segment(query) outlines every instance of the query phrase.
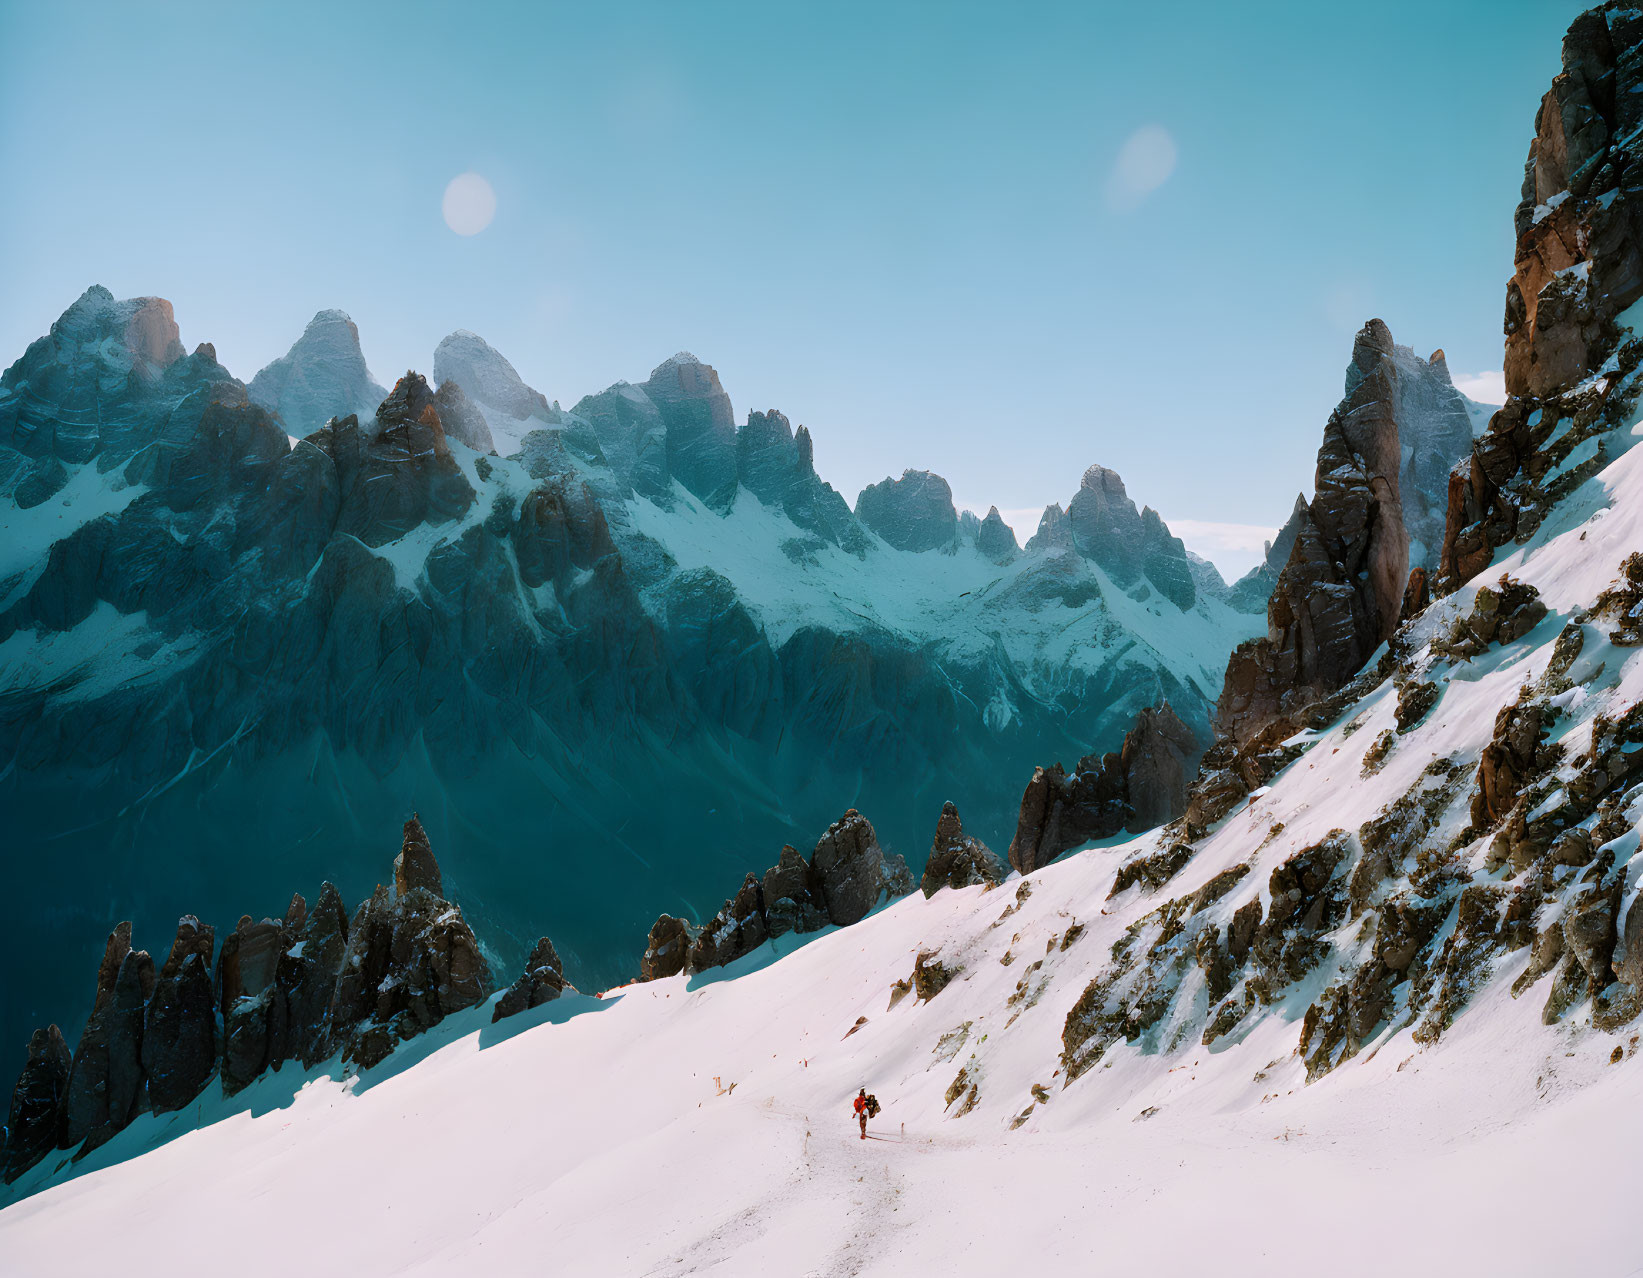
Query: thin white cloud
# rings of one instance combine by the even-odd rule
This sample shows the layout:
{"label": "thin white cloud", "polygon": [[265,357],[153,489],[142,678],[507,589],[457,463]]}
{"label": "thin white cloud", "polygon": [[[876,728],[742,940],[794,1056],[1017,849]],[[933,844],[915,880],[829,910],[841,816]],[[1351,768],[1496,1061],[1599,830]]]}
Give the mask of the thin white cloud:
{"label": "thin white cloud", "polygon": [[1453,375],[1452,380],[1456,388],[1464,395],[1476,402],[1495,405],[1504,404],[1506,397],[1503,371],[1486,371],[1485,372]]}
{"label": "thin white cloud", "polygon": [[1175,171],[1178,157],[1178,148],[1171,134],[1162,125],[1150,124],[1138,129],[1127,138],[1120,150],[1106,184],[1106,195],[1109,206],[1116,211],[1127,212],[1139,207],[1151,193],[1163,185]]}

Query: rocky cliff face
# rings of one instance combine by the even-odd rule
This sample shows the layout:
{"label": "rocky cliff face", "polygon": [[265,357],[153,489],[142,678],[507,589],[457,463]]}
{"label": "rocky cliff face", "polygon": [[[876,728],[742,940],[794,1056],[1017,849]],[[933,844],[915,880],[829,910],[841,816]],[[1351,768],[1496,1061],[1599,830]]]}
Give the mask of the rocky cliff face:
{"label": "rocky cliff face", "polygon": [[735,895],[701,927],[663,913],[651,928],[640,966],[640,980],[651,981],[684,973],[693,974],[737,961],[774,936],[817,931],[827,926],[850,927],[883,901],[910,893],[914,881],[903,857],[884,853],[872,824],[853,808],[824,831],[807,862],[791,845],[784,846],[777,864],[761,877],[749,872]]}
{"label": "rocky cliff face", "polygon": [[1343,687],[1396,628],[1409,570],[1409,541],[1400,493],[1399,369],[1395,348],[1386,326],[1376,319],[1359,331],[1346,380],[1346,395],[1326,425],[1316,470],[1316,492],[1302,519],[1298,507],[1290,553],[1268,604],[1268,637],[1241,645],[1232,658],[1218,708],[1217,729],[1243,746],[1276,720],[1293,718],[1310,705]]}
{"label": "rocky cliff face", "polygon": [[1445,594],[1484,570],[1502,547],[1534,537],[1550,509],[1614,456],[1620,443],[1612,434],[1629,412],[1629,375],[1643,353],[1634,339],[1631,308],[1643,295],[1643,145],[1639,141],[1643,18],[1625,5],[1605,5],[1582,14],[1571,26],[1563,44],[1563,68],[1539,107],[1514,224],[1517,235],[1515,270],[1507,290],[1505,375],[1508,399],[1468,458],[1451,476],[1445,535],[1435,590]]}
{"label": "rocky cliff face", "polygon": [[916,552],[953,547],[958,533],[958,516],[947,481],[930,472],[907,470],[899,480],[886,479],[863,490],[858,497],[855,513],[858,519],[895,549]]}
{"label": "rocky cliff face", "polygon": [[1141,710],[1120,751],[1083,757],[1070,777],[1060,764],[1036,768],[1023,796],[1015,833],[1008,851],[1011,867],[1026,875],[1073,849],[1127,830],[1138,834],[1181,816],[1203,747],[1166,702]]}
{"label": "rocky cliff face", "polygon": [[485,424],[482,433],[477,422],[465,417],[462,429],[451,433],[478,451],[515,452],[528,432],[560,423],[561,417],[556,405],[550,404],[544,395],[525,384],[511,363],[478,335],[461,329],[445,337],[434,350],[433,375],[442,395],[457,388]]}
{"label": "rocky cliff face", "polygon": [[[196,1100],[215,1074],[230,1095],[291,1060],[311,1065],[336,1054],[364,1069],[379,1062],[399,1043],[489,996],[490,973],[459,907],[439,897],[440,868],[415,815],[406,824],[392,892],[382,886],[348,921],[335,886],[324,883],[312,913],[298,894],[282,920],[242,918],[224,940],[212,978],[214,930],[191,915],[181,919],[167,959],[157,974],[149,954],[131,947],[132,924],[122,921],[106,939],[89,1019],[71,1055],[56,1025],[33,1033],[26,1064],[13,1092],[1,1169],[7,1184],[58,1149],[82,1158],[144,1113],[180,1110]],[[564,987],[550,943],[543,939],[526,972],[498,1005],[498,1017],[556,996]]]}
{"label": "rocky cliff face", "polygon": [[249,399],[277,416],[291,435],[301,437],[312,433],[332,418],[349,416],[368,417],[388,393],[372,378],[361,349],[358,328],[344,311],[327,309],[316,314],[289,352],[260,371],[246,388]]}

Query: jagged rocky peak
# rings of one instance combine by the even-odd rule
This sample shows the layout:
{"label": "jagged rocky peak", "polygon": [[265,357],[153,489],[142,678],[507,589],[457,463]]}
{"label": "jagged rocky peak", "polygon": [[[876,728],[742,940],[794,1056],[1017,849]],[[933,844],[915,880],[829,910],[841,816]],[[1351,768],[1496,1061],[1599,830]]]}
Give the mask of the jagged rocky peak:
{"label": "jagged rocky peak", "polygon": [[413,1037],[452,1014],[482,1002],[492,989],[489,967],[459,907],[442,898],[437,888],[438,868],[418,820],[408,820],[400,859],[396,860],[396,892],[381,887],[359,907],[346,929],[346,940],[325,1020],[329,1048],[342,1050],[343,1058],[368,1068],[386,1057],[399,1042]]}
{"label": "jagged rocky peak", "polygon": [[870,821],[852,808],[822,834],[808,862],[791,844],[783,847],[777,864],[761,877],[748,872],[737,892],[700,929],[681,919],[663,913],[652,926],[641,961],[639,980],[648,982],[684,973],[695,973],[734,962],[775,936],[816,931],[830,925],[845,927],[860,921],[882,900],[905,895],[913,890],[913,879],[904,857],[883,852]]}
{"label": "jagged rocky peak", "polygon": [[1268,601],[1287,562],[1299,531],[1309,517],[1309,507],[1304,494],[1297,494],[1291,513],[1273,541],[1266,543],[1263,562],[1252,569],[1229,588],[1229,601],[1242,611],[1265,613]]}
{"label": "jagged rocky peak", "polygon": [[739,482],[762,501],[769,503],[781,503],[797,482],[814,473],[808,448],[802,455],[788,418],[775,408],[763,412],[749,412],[746,423],[737,434],[737,469]]}
{"label": "jagged rocky peak", "polygon": [[111,338],[117,339],[115,348],[95,352],[105,363],[150,376],[186,355],[170,301],[154,296],[116,300],[109,290],[99,285],[90,287],[52,326],[51,337],[61,353],[71,356]]}
{"label": "jagged rocky peak", "polygon": [[402,848],[394,863],[395,890],[401,896],[417,888],[425,889],[437,896],[443,896],[442,876],[427,836],[417,814],[413,812],[404,825]]}
{"label": "jagged rocky peak", "polygon": [[1429,359],[1422,359],[1408,346],[1394,345],[1392,359],[1396,375],[1393,406],[1402,457],[1399,475],[1399,493],[1410,543],[1410,564],[1435,572],[1442,546],[1446,522],[1450,472],[1469,453],[1473,439],[1472,419],[1465,399],[1453,385],[1442,349],[1435,351]]}
{"label": "jagged rocky peak", "polygon": [[353,415],[368,417],[388,393],[371,375],[361,348],[357,326],[344,311],[333,309],[318,312],[286,355],[274,360],[254,377],[246,390],[251,401],[278,415],[291,435],[305,437],[334,417]]}
{"label": "jagged rocky peak", "polygon": [[1314,496],[1303,514],[1297,505],[1293,543],[1268,604],[1268,636],[1242,644],[1231,657],[1217,712],[1217,731],[1241,747],[1274,723],[1289,723],[1313,704],[1341,690],[1359,672],[1375,649],[1396,631],[1409,575],[1409,538],[1400,497],[1399,474],[1402,462],[1398,418],[1398,377],[1394,343],[1384,323],[1373,319],[1358,333],[1346,379],[1346,394],[1327,422],[1317,460]]}
{"label": "jagged rocky peak", "polygon": [[908,469],[900,479],[887,478],[862,490],[857,499],[855,514],[860,521],[895,549],[913,552],[952,548],[958,531],[958,516],[947,481],[933,472]]}
{"label": "jagged rocky peak", "polygon": [[527,959],[523,973],[498,999],[493,1010],[492,1023],[556,1000],[567,991],[576,993],[563,976],[563,965],[550,939],[545,936],[539,939]]}
{"label": "jagged rocky peak", "polygon": [[458,438],[481,451],[496,450],[506,455],[516,451],[520,441],[530,430],[561,422],[561,415],[542,393],[527,385],[511,363],[479,336],[467,330],[457,330],[443,339],[435,350],[433,378],[442,390],[451,382],[460,387],[467,400],[476,406],[487,424],[485,448],[466,435],[478,433],[469,425]]}
{"label": "jagged rocky peak", "polygon": [[1036,531],[1026,544],[1028,552],[1046,552],[1054,550],[1073,550],[1074,546],[1071,528],[1067,515],[1059,503],[1052,503],[1045,508]]}
{"label": "jagged rocky peak", "polygon": [[481,453],[496,453],[496,442],[485,414],[466,394],[457,381],[447,380],[439,383],[433,402],[448,438],[457,440]]}
{"label": "jagged rocky peak", "polygon": [[1562,44],[1562,70],[1541,102],[1525,168],[1521,200],[1514,216],[1517,239],[1514,275],[1508,287],[1505,318],[1506,348],[1504,370],[1508,396],[1546,397],[1567,390],[1599,367],[1617,342],[1613,319],[1643,296],[1643,190],[1638,187],[1643,105],[1636,90],[1643,84],[1643,13],[1627,5],[1607,4],[1582,14],[1573,21]]}
{"label": "jagged rocky peak", "polygon": [[855,553],[864,553],[868,538],[842,496],[815,474],[811,435],[802,424],[795,430],[786,416],[774,408],[763,412],[750,412],[746,423],[736,435],[736,475],[739,485],[767,505],[781,508],[798,528]]}
{"label": "jagged rocky peak", "polygon": [[[91,1015],[71,1057],[55,1027],[36,1033],[15,1091],[1,1169],[12,1180],[54,1148],[93,1150],[147,1109],[160,1113],[186,1108],[217,1073],[230,1096],[290,1059],[312,1065],[338,1051],[364,1068],[377,1063],[401,1042],[455,1012],[482,1002],[491,989],[488,966],[458,907],[439,896],[439,871],[426,835],[414,814],[405,827],[403,849],[395,865],[396,893],[380,888],[349,923],[337,888],[325,882],[312,909],[295,893],[282,919],[242,917],[224,940],[212,978],[213,929],[190,914],[180,919],[168,956],[157,974],[149,954],[131,947],[132,924],[123,921],[109,934],[99,966]],[[551,945],[544,938],[513,995],[534,1007],[565,988]]]}
{"label": "jagged rocky peak", "polygon": [[[26,476],[17,493],[22,505],[34,505],[59,490],[68,477],[64,465],[80,464],[112,448],[123,454],[145,446],[166,431],[164,400],[180,400],[199,385],[230,380],[212,358],[185,356],[169,301],[152,297],[118,300],[105,288],[93,285],[62,313],[45,337],[38,338],[0,377],[0,448],[7,444],[35,460],[34,473]],[[0,492],[5,488],[8,468],[0,456]]]}
{"label": "jagged rocky peak", "polygon": [[980,553],[997,563],[1004,563],[1015,557],[1020,550],[1014,531],[1002,518],[995,504],[989,507],[986,517],[981,520],[975,535],[975,543]]}
{"label": "jagged rocky peak", "polygon": [[1563,42],[1563,68],[1539,106],[1515,222],[1517,238],[1514,274],[1506,289],[1504,373],[1508,398],[1451,479],[1443,552],[1432,591],[1441,597],[1489,566],[1500,546],[1532,538],[1551,506],[1601,468],[1619,450],[1602,437],[1624,423],[1636,396],[1631,376],[1643,354],[1631,320],[1620,322],[1643,296],[1643,13],[1626,5],[1607,4],[1576,17]]}
{"label": "jagged rocky peak", "polygon": [[1230,603],[1230,588],[1217,567],[1209,560],[1188,549],[1186,557],[1197,597],[1214,599]]}
{"label": "jagged rocky peak", "polygon": [[0,1160],[0,1180],[10,1184],[54,1149],[63,1145],[65,1104],[73,1057],[58,1027],[54,1024],[34,1031],[29,1041],[27,1060],[11,1095],[4,1155]]}
{"label": "jagged rocky peak", "polygon": [[[1078,490],[1067,507],[1066,519],[1073,546],[1081,555],[1097,564],[1123,589],[1137,588],[1145,577],[1164,597],[1184,611],[1191,609],[1196,601],[1195,579],[1182,541],[1172,536],[1160,516],[1149,507],[1138,511],[1118,473],[1097,464],[1087,468]],[[1043,522],[1035,542],[1045,536]]]}
{"label": "jagged rocky peak", "polygon": [[1070,776],[1059,763],[1036,769],[1025,790],[1008,856],[1011,866],[1025,875],[1093,840],[1111,837],[1124,830],[1139,834],[1176,818],[1186,810],[1189,789],[1203,751],[1199,742],[1166,701],[1140,710],[1119,751],[1085,756]]}
{"label": "jagged rocky peak", "polygon": [[731,401],[713,367],[682,351],[655,368],[642,388],[659,413],[666,430],[666,456],[668,473],[712,508],[721,509],[733,499],[737,477],[737,434]]}
{"label": "jagged rocky peak", "polygon": [[965,833],[956,805],[949,800],[943,805],[920,886],[923,894],[927,899],[943,888],[960,888],[981,884],[999,884],[1005,876],[1005,869],[999,859],[985,843]]}

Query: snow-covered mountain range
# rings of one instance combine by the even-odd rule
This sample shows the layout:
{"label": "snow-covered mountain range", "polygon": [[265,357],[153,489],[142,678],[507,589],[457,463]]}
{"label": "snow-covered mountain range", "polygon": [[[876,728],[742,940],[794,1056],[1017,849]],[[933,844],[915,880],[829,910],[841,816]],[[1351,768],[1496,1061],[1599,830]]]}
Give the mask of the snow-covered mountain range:
{"label": "snow-covered mountain range", "polygon": [[[685,354],[562,413],[474,334],[453,333],[434,354],[438,391],[410,373],[389,394],[374,382],[346,314],[322,311],[288,353],[242,386],[204,345],[185,355],[169,304],[90,289],[0,379],[0,813],[18,852],[26,922],[5,937],[15,960],[48,944],[90,957],[116,914],[151,936],[187,908],[227,925],[250,900],[269,912],[299,883],[334,877],[351,900],[371,890],[377,835],[416,806],[445,848],[453,882],[479,906],[484,942],[510,964],[548,927],[584,979],[612,981],[633,970],[649,918],[712,913],[725,879],[768,863],[785,841],[804,844],[851,804],[872,810],[885,840],[915,858],[950,784],[970,792],[972,825],[1003,842],[1035,762],[1116,747],[1138,711],[1165,698],[1204,740],[1226,652],[1261,623],[1229,603],[1222,582],[1099,467],[1024,551],[997,516],[960,515],[938,476],[915,474],[868,489],[856,512],[813,471],[808,433],[770,410],[737,425],[715,371]],[[80,996],[50,974],[3,1010],[9,1028],[63,1014]]]}
{"label": "snow-covered mountain range", "polygon": [[[998,519],[963,520],[938,476],[912,471],[846,503],[814,474],[806,432],[767,412],[737,427],[715,372],[690,356],[561,411],[467,333],[450,340],[474,386],[404,377],[368,420],[330,420],[297,443],[201,350],[183,357],[166,304],[90,293],[0,381],[16,542],[42,549],[1,581],[7,819],[108,883],[182,884],[202,896],[271,891],[209,853],[272,850],[285,889],[354,870],[335,827],[376,845],[356,878],[380,878],[402,784],[439,798],[404,826],[393,890],[341,886],[216,936],[185,917],[161,966],[113,930],[80,1042],[41,1029],[14,1097],[4,1171],[27,1201],[0,1212],[0,1248],[38,1271],[169,1267],[178,1236],[233,1249],[272,1207],[358,1273],[537,1266],[549,1246],[568,1269],[624,1273],[989,1271],[1022,1255],[1252,1274],[1319,1253],[1345,1274],[1384,1271],[1384,1221],[1405,1220],[1398,1245],[1490,1272],[1621,1271],[1633,1252],[1627,1150],[1637,1142],[1643,967],[1643,449],[1642,106],[1643,14],[1613,3],[1578,18],[1534,127],[1507,306],[1506,403],[1478,439],[1438,357],[1419,361],[1374,320],[1356,338],[1342,403],[1323,428],[1316,480],[1261,570],[1263,629],[1099,466],[1022,548]],[[1580,1171],[1580,1227],[1457,1231],[1552,1169]],[[88,851],[107,836],[187,831],[195,864],[134,875]],[[628,924],[641,984],[603,986],[575,919]],[[1181,774],[1178,727],[1210,747],[1175,818],[1136,802],[1134,780]],[[467,826],[538,797],[530,846],[489,847]],[[888,1104],[872,1143],[855,1140],[847,1107],[862,1084]],[[690,873],[700,906],[663,916],[647,882]],[[86,779],[130,798],[114,817],[83,811]],[[521,963],[485,938],[533,927],[545,935]],[[632,860],[613,872],[591,836],[616,825]],[[583,842],[530,855],[570,809]],[[775,844],[803,819],[822,832],[808,857]],[[404,1214],[402,1230],[359,1231],[359,1211]],[[240,1247],[243,1269],[274,1271],[285,1255]],[[937,830],[926,859],[894,822]],[[299,812],[270,816],[264,794],[304,797]],[[701,796],[742,805],[729,827]]]}

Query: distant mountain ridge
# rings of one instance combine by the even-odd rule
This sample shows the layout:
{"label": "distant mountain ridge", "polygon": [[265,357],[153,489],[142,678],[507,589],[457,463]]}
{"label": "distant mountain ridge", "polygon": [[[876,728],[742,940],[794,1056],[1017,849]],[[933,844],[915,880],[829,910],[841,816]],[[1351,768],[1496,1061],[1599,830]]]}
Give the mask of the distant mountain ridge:
{"label": "distant mountain ridge", "polygon": [[[851,505],[815,473],[809,433],[773,409],[737,420],[715,369],[686,353],[561,411],[475,335],[455,333],[436,351],[437,388],[413,372],[366,409],[374,381],[346,315],[322,311],[289,352],[244,386],[205,344],[185,356],[168,303],[91,290],[0,381],[0,818],[15,835],[29,898],[62,913],[31,912],[3,943],[23,954],[49,933],[91,955],[119,914],[145,934],[183,909],[236,912],[291,881],[333,877],[349,900],[370,894],[374,833],[415,805],[449,857],[449,881],[505,967],[550,929],[577,978],[595,982],[632,969],[645,926],[661,912],[703,918],[719,906],[723,883],[854,805],[870,810],[887,848],[919,857],[950,786],[965,788],[970,826],[1003,846],[1035,763],[1116,748],[1140,711],[1163,700],[1203,736],[1227,652],[1259,622],[1194,584],[1204,576],[1154,513],[1135,509],[1117,476],[1099,469],[1025,549],[997,515],[961,517],[940,477],[912,471]],[[562,899],[563,917],[525,918],[509,901]],[[190,849],[231,845],[234,858],[196,856]],[[49,1007],[18,1006],[12,1016],[49,1020]],[[48,979],[30,998],[70,999]]]}

